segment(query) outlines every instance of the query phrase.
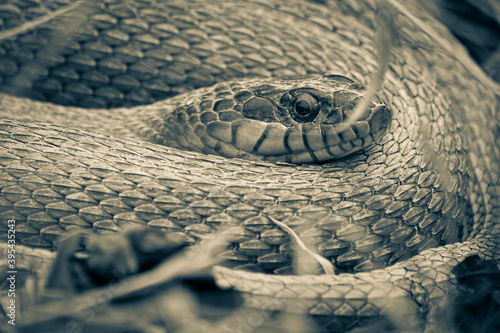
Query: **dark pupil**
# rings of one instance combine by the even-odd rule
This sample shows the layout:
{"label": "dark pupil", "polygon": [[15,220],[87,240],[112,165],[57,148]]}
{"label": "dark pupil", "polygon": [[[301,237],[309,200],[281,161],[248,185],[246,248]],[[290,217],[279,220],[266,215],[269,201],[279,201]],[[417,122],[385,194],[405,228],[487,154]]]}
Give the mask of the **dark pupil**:
{"label": "dark pupil", "polygon": [[298,100],[295,105],[295,109],[298,114],[303,116],[304,115],[308,115],[311,111],[311,106],[309,102],[310,101],[305,100],[301,99],[303,100]]}

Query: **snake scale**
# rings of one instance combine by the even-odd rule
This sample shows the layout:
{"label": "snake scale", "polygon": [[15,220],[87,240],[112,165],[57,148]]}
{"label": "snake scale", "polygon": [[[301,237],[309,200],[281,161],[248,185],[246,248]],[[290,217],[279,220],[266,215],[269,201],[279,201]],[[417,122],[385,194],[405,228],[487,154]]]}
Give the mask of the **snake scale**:
{"label": "snake scale", "polygon": [[[116,231],[131,225],[146,225],[182,235],[191,244],[221,229],[232,236],[231,247],[220,254],[231,268],[215,268],[220,282],[242,291],[249,306],[266,310],[286,310],[327,317],[330,330],[341,330],[382,314],[389,305],[405,298],[409,313],[425,313],[456,286],[452,269],[466,257],[475,254],[486,260],[499,258],[500,207],[498,86],[488,80],[446,30],[410,2],[403,7],[393,0],[392,12],[377,13],[373,1],[312,2],[302,1],[210,1],[108,0],[95,5],[67,11],[80,11],[84,22],[63,21],[64,30],[57,18],[1,42],[1,90],[60,104],[75,104],[89,109],[45,103],[4,93],[0,98],[0,154],[0,215],[5,231],[8,219],[15,219],[19,251],[17,262],[34,270],[57,238],[69,230]],[[357,126],[337,127],[329,123],[331,118],[347,116],[377,68],[375,22],[386,15],[396,15],[399,38],[379,95],[370,106],[373,119],[365,114]],[[290,275],[293,255],[291,236],[272,221],[279,220],[292,228],[312,249],[331,260],[338,274]],[[0,6],[4,30],[44,15],[46,9],[71,8],[70,0],[39,2],[18,0]],[[328,124],[318,132],[305,124],[314,120],[309,110],[314,109]],[[301,125],[301,132],[280,132],[282,124]],[[292,113],[273,111],[287,103],[294,105]],[[341,110],[334,116],[324,109],[334,104]],[[326,128],[337,133],[336,140],[325,134]],[[269,128],[258,124],[259,119],[275,124]],[[347,154],[343,159],[311,164]],[[382,131],[364,137],[369,128]],[[296,148],[304,149],[295,157],[291,157]],[[193,139],[201,130],[203,139]],[[330,153],[322,148],[331,143]]]}

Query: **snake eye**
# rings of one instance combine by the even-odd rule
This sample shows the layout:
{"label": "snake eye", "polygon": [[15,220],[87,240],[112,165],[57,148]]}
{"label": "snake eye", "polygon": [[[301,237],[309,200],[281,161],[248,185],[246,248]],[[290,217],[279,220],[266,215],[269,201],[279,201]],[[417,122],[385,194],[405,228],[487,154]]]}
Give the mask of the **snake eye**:
{"label": "snake eye", "polygon": [[318,102],[315,97],[307,93],[300,93],[296,98],[294,104],[293,110],[290,111],[292,116],[296,121],[301,122],[309,122],[313,120],[317,115],[319,111],[320,107]]}

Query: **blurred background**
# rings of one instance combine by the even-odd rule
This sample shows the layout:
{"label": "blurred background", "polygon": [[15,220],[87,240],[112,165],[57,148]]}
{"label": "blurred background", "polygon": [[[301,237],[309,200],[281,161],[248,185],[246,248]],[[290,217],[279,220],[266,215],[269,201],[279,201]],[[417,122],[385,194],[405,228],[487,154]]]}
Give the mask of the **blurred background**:
{"label": "blurred background", "polygon": [[500,82],[500,0],[422,0],[421,3],[430,13],[446,25],[455,36],[468,50],[471,55],[475,60],[485,71],[490,76],[497,82]]}

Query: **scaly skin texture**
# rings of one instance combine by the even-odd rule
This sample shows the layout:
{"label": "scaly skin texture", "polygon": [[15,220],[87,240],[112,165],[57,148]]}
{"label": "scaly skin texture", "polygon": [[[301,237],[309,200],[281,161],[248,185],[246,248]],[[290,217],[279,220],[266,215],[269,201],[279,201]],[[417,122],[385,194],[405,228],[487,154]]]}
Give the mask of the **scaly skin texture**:
{"label": "scaly skin texture", "polygon": [[[193,99],[189,93],[146,107],[111,110],[87,110],[38,103],[2,95],[1,117],[23,120],[49,120],[58,124],[116,133],[120,138],[63,127],[2,121],[2,220],[14,218],[27,246],[47,246],[68,229],[117,230],[132,223],[184,233],[188,242],[194,242],[222,226],[231,226],[223,232],[235,235],[231,249],[221,254],[234,267],[288,273],[291,253],[289,236],[270,221],[271,217],[290,225],[314,249],[332,260],[340,275],[281,276],[220,268],[216,270],[221,280],[244,292],[250,306],[266,309],[286,309],[328,316],[329,329],[343,329],[383,313],[389,304],[408,299],[407,313],[424,313],[454,287],[453,267],[468,255],[477,254],[483,259],[499,259],[500,253],[498,241],[500,208],[497,87],[469,62],[466,54],[436,22],[427,19],[424,32],[418,20],[419,10],[410,6],[410,16],[397,13],[399,40],[380,96],[394,113],[390,131],[380,142],[359,153],[328,164],[298,166],[246,161],[180,151],[126,138],[156,135],[165,117],[157,116]],[[146,57],[129,62],[126,74],[108,69],[104,60],[93,67],[76,70],[69,55],[59,71],[47,71],[57,91],[46,93],[46,98],[58,102],[73,100],[82,106],[113,106],[117,100],[111,92],[122,75],[137,75],[133,87],[124,88],[125,104],[138,102],[134,96],[147,96],[143,102],[241,76],[261,75],[271,76],[339,73],[366,85],[375,68],[374,43],[374,15],[367,3],[348,1],[324,5],[276,1],[274,7],[261,3],[198,4],[193,0],[175,8],[169,22],[184,25],[182,29],[168,27],[168,36],[156,36],[153,20],[165,20],[160,12],[149,18],[147,40],[157,46],[154,36],[171,57],[163,62]],[[60,72],[68,68],[78,75],[79,94],[69,95],[77,81],[59,83]],[[87,90],[89,72],[102,79],[108,89]],[[100,31],[116,31],[114,20],[100,15]],[[35,265],[38,250],[17,261]],[[167,88],[143,91],[160,80]],[[146,38],[144,34],[131,35],[125,42]],[[109,81],[96,74],[94,68],[108,74]],[[140,77],[137,68],[148,69]],[[152,0],[149,6],[163,6]],[[117,9],[109,2],[110,13]],[[89,47],[84,40],[79,47]]]}

